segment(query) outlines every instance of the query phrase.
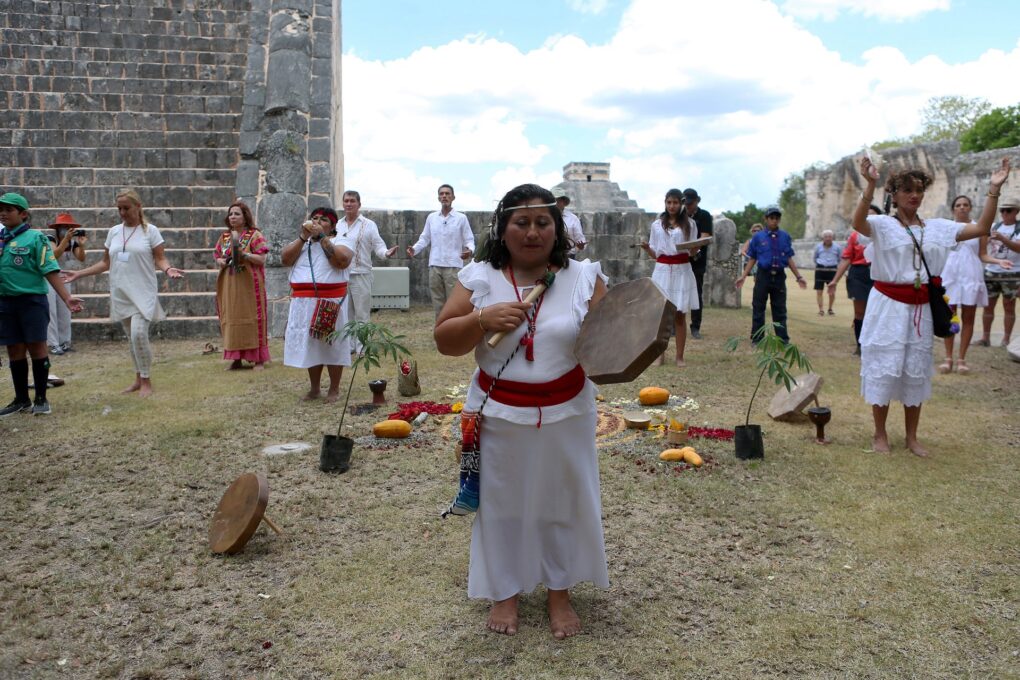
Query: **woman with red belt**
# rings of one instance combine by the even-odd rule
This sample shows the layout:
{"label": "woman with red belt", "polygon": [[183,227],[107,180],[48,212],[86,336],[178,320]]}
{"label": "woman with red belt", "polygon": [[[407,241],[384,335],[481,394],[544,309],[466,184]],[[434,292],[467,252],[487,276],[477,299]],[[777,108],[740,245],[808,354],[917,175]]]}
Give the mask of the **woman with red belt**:
{"label": "woman with red belt", "polygon": [[[456,357],[474,350],[478,367],[471,381],[461,423],[478,423],[480,467],[479,498],[471,536],[468,597],[492,600],[487,628],[510,636],[518,630],[518,597],[543,584],[547,590],[547,609],[553,637],[561,639],[580,633],[581,622],[570,601],[569,589],[586,580],[608,588],[595,437],[596,426],[595,389],[578,364],[572,350],[584,317],[605,293],[605,279],[597,262],[569,260],[570,241],[552,193],[529,183],[509,191],[496,208],[487,244],[478,254],[479,261],[464,266],[452,294],[439,315],[434,334],[439,352]],[[523,302],[535,286],[552,274],[552,285],[532,304]],[[496,332],[507,332],[507,337],[493,349],[485,342]]]}
{"label": "woman with red belt", "polygon": [[[676,364],[679,368],[685,366],[684,355],[686,340],[686,313],[699,308],[696,279],[690,262],[691,252],[677,247],[681,244],[698,238],[698,228],[683,209],[684,200],[683,195],[678,189],[670,189],[665,196],[665,209],[658,219],[652,223],[648,242],[640,245],[656,262],[651,278],[665,297],[676,306],[675,320]],[[658,363],[664,363],[665,352]]]}
{"label": "woman with red belt", "polygon": [[925,191],[932,183],[933,179],[921,170],[906,170],[892,174],[885,183],[885,191],[894,208],[890,215],[867,216],[878,176],[869,158],[861,159],[860,171],[866,183],[851,224],[856,231],[873,240],[865,252],[871,262],[871,274],[874,284],[862,330],[861,392],[866,402],[872,405],[874,424],[873,447],[876,452],[887,454],[890,448],[886,425],[890,400],[903,402],[905,415],[906,447],[915,455],[927,457],[928,453],[918,440],[917,433],[922,403],[931,396],[933,333],[931,311],[928,302],[928,269],[934,278],[941,274],[949,253],[959,242],[987,235],[994,219],[998,197],[1010,170],[1007,158],[991,176],[987,200],[977,223],[963,224],[944,219],[923,220],[918,213]]}
{"label": "woman with red belt", "polygon": [[[859,357],[861,353],[860,336],[868,298],[872,287],[872,280],[870,274],[870,263],[864,256],[865,244],[860,241],[858,232],[853,231],[849,236],[834,277],[828,285],[828,294],[834,295],[838,283],[844,274],[848,272],[846,287],[849,299],[853,302],[854,310],[853,326],[856,345],[854,355]],[[868,207],[868,215],[879,215],[883,214],[879,207],[873,204]]]}

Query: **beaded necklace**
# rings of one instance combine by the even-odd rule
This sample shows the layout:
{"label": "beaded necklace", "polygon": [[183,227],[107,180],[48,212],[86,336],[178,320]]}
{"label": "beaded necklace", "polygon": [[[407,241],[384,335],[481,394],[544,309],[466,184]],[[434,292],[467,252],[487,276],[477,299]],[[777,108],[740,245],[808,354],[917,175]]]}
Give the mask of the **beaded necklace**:
{"label": "beaded necklace", "polygon": [[[922,285],[920,273],[923,262],[924,229],[925,225],[923,220],[917,217],[920,229],[920,240],[913,239],[915,248],[912,254],[912,266],[915,270],[914,289],[919,290]],[[910,228],[899,215],[898,209],[892,216],[913,236]]]}
{"label": "beaded necklace", "polygon": [[[520,341],[520,345],[524,346],[525,350],[525,358],[529,361],[534,361],[534,339],[536,328],[537,317],[544,299],[545,292],[543,292],[539,298],[534,304],[531,309],[525,312],[527,321],[527,327],[524,335]],[[523,302],[514,274],[512,265],[508,267],[510,277],[514,290],[518,302]],[[544,281],[549,276],[549,269],[547,268],[546,273],[543,277],[537,280],[536,284]]]}

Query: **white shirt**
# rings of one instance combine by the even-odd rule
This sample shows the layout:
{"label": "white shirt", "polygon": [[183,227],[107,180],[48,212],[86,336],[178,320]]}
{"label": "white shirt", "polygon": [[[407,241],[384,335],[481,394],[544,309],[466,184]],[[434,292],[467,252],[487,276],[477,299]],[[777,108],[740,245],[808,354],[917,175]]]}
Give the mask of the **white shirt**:
{"label": "white shirt", "polygon": [[475,247],[474,236],[466,216],[459,212],[452,210],[445,216],[439,211],[431,213],[427,219],[422,234],[412,248],[415,255],[430,246],[429,266],[462,268],[463,264],[461,252],[466,249],[473,254]]}
{"label": "white shirt", "polygon": [[[1007,270],[996,264],[986,264],[985,267],[986,272],[999,274],[1006,273],[1016,274],[1020,269],[1020,253],[1014,252],[998,241],[990,240],[988,248],[989,253],[994,257],[1001,259],[1007,259],[1013,263],[1013,269]],[[999,233],[1012,240],[1020,239],[1020,228],[1017,224],[1005,225],[1000,223],[995,230]],[[1016,230],[1017,235],[1013,236]]]}
{"label": "white shirt", "polygon": [[376,223],[360,214],[352,225],[348,225],[346,216],[342,217],[337,225],[338,236],[348,240],[350,244],[345,244],[352,249],[354,255],[348,270],[348,274],[367,274],[372,272],[372,253],[381,259],[385,259],[388,248],[379,233]]}
{"label": "white shirt", "polygon": [[[587,242],[583,232],[580,219],[571,211],[565,209],[562,214],[565,225],[567,237],[576,244],[582,244]],[[578,251],[578,247],[572,247],[567,254],[576,254]]]}
{"label": "white shirt", "polygon": [[[338,269],[331,264],[324,251],[320,242],[310,240],[302,245],[300,253],[292,266],[289,276],[289,283],[317,283],[328,284],[343,283],[348,281],[349,269]],[[335,236],[329,239],[335,247],[343,246],[353,251],[354,245],[350,240],[339,236]]]}

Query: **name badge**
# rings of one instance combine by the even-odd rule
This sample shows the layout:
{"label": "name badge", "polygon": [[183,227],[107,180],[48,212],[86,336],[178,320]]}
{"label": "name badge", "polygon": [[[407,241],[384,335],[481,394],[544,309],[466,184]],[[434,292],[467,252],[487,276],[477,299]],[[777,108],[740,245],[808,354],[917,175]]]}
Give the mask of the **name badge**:
{"label": "name badge", "polygon": [[130,259],[130,253],[128,252],[122,251],[117,253],[117,260],[121,262],[128,262]]}

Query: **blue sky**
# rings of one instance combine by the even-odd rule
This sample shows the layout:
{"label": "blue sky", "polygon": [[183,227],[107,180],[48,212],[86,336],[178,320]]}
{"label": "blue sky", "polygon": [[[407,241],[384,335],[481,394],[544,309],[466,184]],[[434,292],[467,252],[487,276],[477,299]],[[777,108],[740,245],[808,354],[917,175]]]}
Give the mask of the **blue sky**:
{"label": "blue sky", "polygon": [[870,142],[912,134],[920,123],[920,110],[930,96],[951,95],[988,98],[994,105],[1014,104],[1020,96],[1005,89],[1008,75],[1020,72],[1020,2],[981,0],[631,0],[519,0],[515,2],[348,0],[343,7],[345,173],[347,186],[361,190],[366,208],[434,208],[437,184],[454,183],[460,209],[489,209],[506,189],[525,180],[554,185],[569,161],[611,161],[613,179],[647,210],[658,210],[666,188],[696,186],[712,212],[774,201],[785,176],[815,162],[832,162]]}

